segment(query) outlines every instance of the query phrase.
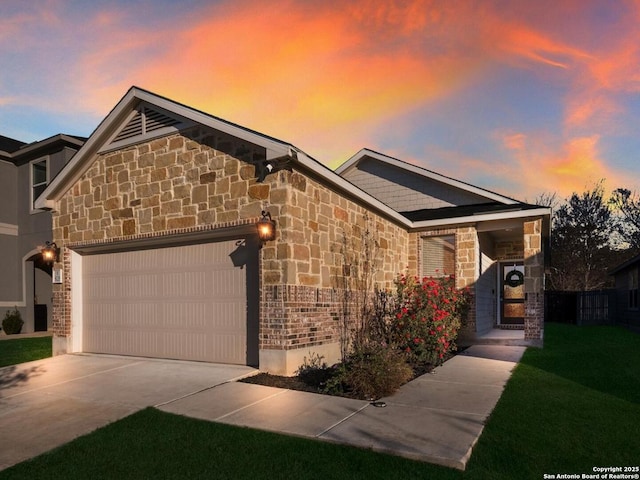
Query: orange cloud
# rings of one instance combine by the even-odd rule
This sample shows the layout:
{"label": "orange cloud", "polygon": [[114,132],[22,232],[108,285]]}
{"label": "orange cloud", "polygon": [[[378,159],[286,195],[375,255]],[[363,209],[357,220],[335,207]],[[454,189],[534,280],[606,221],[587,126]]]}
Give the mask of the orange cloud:
{"label": "orange cloud", "polygon": [[572,85],[567,94],[565,124],[567,128],[591,128],[603,133],[620,132],[620,122],[616,122],[628,109],[625,95],[640,92],[640,30],[636,27],[640,21],[640,1],[621,3],[624,14],[615,29],[615,34],[598,43],[594,52],[584,64],[575,70]]}
{"label": "orange cloud", "polygon": [[[276,7],[262,3],[244,2],[240,6],[226,7],[223,14],[214,6],[185,31],[176,32],[169,47],[158,57],[134,70],[132,75],[141,85],[204,110],[275,136],[299,143],[302,148],[309,146],[320,159],[327,162],[346,158],[363,145],[364,140],[344,140],[356,131],[370,137],[375,129],[399,115],[449,95],[471,79],[479,64],[466,60],[466,55],[453,52],[425,57],[403,42],[382,43],[377,34],[388,35],[388,31],[361,27],[341,9],[314,6],[313,12],[301,2],[286,2]],[[412,18],[399,30],[411,33],[425,21]],[[319,149],[318,136],[322,136],[321,130],[335,134]],[[385,21],[401,22],[405,17],[397,13]]]}
{"label": "orange cloud", "polygon": [[[293,143],[323,162],[335,166],[363,146],[378,148],[383,143],[398,142],[393,155],[411,161],[406,144],[417,144],[416,136],[430,134],[418,131],[419,115],[442,114],[448,107],[480,85],[488,90],[491,79],[510,69],[525,69],[561,93],[558,101],[564,105],[564,122],[560,126],[550,117],[546,132],[527,130],[523,114],[516,127],[508,117],[497,140],[506,160],[500,165],[470,153],[441,152],[442,165],[432,165],[433,146],[424,145],[424,158],[414,160],[432,169],[472,182],[474,177],[497,178],[496,190],[518,184],[517,191],[563,189],[585,181],[572,178],[589,170],[595,177],[609,173],[599,150],[599,136],[621,128],[614,121],[626,109],[617,93],[634,92],[640,88],[639,60],[638,3],[621,28],[620,38],[606,38],[596,44],[584,31],[592,20],[581,2],[563,1],[552,10],[538,2],[443,2],[438,0],[323,2],[228,0],[182,10],[174,17],[144,11],[135,3],[124,8],[116,2],[87,9],[82,22],[68,20],[73,14],[64,2],[49,3],[45,13],[34,10],[17,17],[20,29],[0,18],[0,45],[5,46],[5,26],[34,52],[43,52],[32,62],[49,73],[53,91],[27,95],[19,101],[65,114],[80,112],[101,119],[133,83],[199,109]],[[485,125],[469,126],[471,135],[477,135],[481,145],[490,133]],[[40,24],[48,26],[47,35],[38,39],[28,35]],[[497,112],[520,109],[519,104],[502,105],[496,95]],[[64,52],[69,63],[59,66],[50,52]],[[59,41],[53,49],[37,48]],[[487,112],[492,123],[498,118]],[[566,25],[571,14],[576,21]]]}
{"label": "orange cloud", "polygon": [[500,49],[509,53],[519,58],[523,58],[536,63],[540,63],[555,67],[568,68],[575,58],[585,58],[587,54],[578,49],[570,47],[560,42],[555,41],[548,36],[542,33],[522,25],[504,25],[503,30],[498,32],[499,37],[496,41]]}
{"label": "orange cloud", "polygon": [[624,185],[620,174],[610,168],[602,158],[599,149],[599,135],[570,138],[556,150],[548,147],[546,139],[542,136],[535,138],[521,134],[511,134],[505,138],[505,146],[510,149],[512,157],[517,168],[513,181],[524,183],[523,188],[528,192],[528,196],[533,197],[542,192],[557,192],[561,198],[569,195],[574,192],[583,192],[585,187],[604,178],[612,185]]}

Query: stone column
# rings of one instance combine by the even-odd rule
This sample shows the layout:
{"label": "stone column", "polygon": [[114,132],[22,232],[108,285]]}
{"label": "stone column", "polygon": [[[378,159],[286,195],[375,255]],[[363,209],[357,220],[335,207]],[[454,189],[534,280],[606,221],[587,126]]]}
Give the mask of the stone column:
{"label": "stone column", "polygon": [[458,228],[456,235],[456,287],[460,289],[467,288],[471,294],[469,307],[467,312],[467,316],[462,329],[464,334],[472,336],[477,332],[476,320],[476,284],[479,273],[479,244],[477,232],[474,226]]}
{"label": "stone column", "polygon": [[542,237],[542,218],[524,222],[524,257],[525,279],[524,289],[525,293],[525,339],[533,344],[542,346],[544,323],[544,290],[543,286],[544,266],[544,261]]}

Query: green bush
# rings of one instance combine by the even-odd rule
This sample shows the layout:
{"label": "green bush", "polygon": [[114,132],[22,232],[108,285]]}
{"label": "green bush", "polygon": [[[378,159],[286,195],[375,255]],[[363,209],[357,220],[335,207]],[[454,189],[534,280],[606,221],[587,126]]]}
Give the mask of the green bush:
{"label": "green bush", "polygon": [[412,378],[414,372],[406,362],[404,355],[393,348],[383,344],[371,343],[357,347],[342,364],[337,367],[331,379],[327,382],[326,389],[328,393],[346,393],[364,399],[376,399],[393,394],[398,388]]}
{"label": "green bush", "polygon": [[15,334],[19,334],[24,323],[19,312],[16,307],[13,311],[9,310],[6,313],[4,318],[2,322],[2,328],[7,335]]}

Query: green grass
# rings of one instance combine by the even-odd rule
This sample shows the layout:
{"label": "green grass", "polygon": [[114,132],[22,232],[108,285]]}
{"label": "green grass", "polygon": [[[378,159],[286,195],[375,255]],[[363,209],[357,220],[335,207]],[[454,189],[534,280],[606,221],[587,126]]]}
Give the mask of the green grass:
{"label": "green grass", "polygon": [[45,337],[21,338],[12,339],[8,339],[0,341],[0,367],[9,366],[53,356],[52,355],[52,336]]}
{"label": "green grass", "polygon": [[640,458],[640,336],[616,327],[585,327],[551,324],[545,327],[545,349],[528,349],[509,382],[480,439],[467,469],[470,478],[542,478],[544,473],[592,473],[593,466],[621,466],[638,465]]}
{"label": "green grass", "polygon": [[541,479],[545,473],[591,473],[594,466],[629,466],[638,464],[640,447],[640,336],[616,328],[547,325],[544,350],[528,349],[488,422],[465,473],[364,450],[317,441],[189,419],[148,408],[30,461],[0,472],[0,479],[91,478],[163,479],[184,478],[274,479],[281,478],[310,479],[405,479],[409,478],[440,479]]}

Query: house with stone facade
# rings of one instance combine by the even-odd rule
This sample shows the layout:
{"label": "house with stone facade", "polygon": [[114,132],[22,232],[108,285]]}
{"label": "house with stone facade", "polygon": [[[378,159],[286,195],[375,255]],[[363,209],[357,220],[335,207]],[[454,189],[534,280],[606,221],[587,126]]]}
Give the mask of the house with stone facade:
{"label": "house with stone facade", "polygon": [[59,134],[43,140],[27,143],[0,135],[0,264],[2,271],[0,278],[0,321],[7,311],[16,308],[20,313],[24,322],[22,332],[45,331],[52,326],[51,309],[52,285],[51,276],[51,266],[41,260],[40,250],[52,237],[52,220],[50,211],[34,207],[34,203],[38,196],[80,147],[85,139],[63,134]]}
{"label": "house with stone facade", "polygon": [[[330,363],[340,356],[341,279],[351,274],[345,266],[345,248],[358,251],[363,230],[371,231],[378,247],[374,280],[382,287],[390,287],[399,272],[421,276],[453,274],[459,287],[469,287],[473,300],[465,327],[465,337],[472,342],[505,328],[516,335],[510,341],[525,345],[542,345],[544,250],[549,231],[550,209],[519,202],[365,148],[334,172],[294,146],[133,86],[39,198],[35,207],[52,210],[53,239],[61,250],[54,266],[61,282],[54,285],[54,353],[94,352],[252,365],[276,374],[292,374],[310,353],[321,355]],[[268,215],[275,226],[275,237],[266,241],[259,240],[256,225]]]}

